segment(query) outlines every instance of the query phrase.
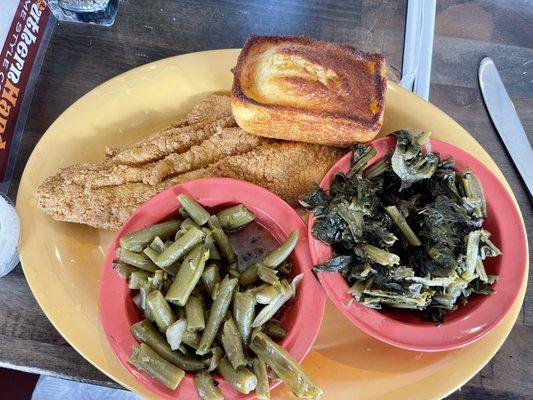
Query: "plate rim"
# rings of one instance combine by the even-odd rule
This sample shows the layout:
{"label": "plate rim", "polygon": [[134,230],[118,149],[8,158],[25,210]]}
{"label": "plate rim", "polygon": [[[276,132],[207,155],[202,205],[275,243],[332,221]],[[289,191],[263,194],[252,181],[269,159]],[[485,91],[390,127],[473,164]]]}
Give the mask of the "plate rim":
{"label": "plate rim", "polygon": [[[27,217],[26,212],[27,206],[23,204],[22,199],[27,200],[32,197],[32,193],[26,193],[28,185],[24,182],[30,181],[30,167],[35,161],[37,150],[48,142],[52,136],[58,120],[70,111],[70,107],[78,105],[90,96],[94,96],[94,92],[119,80],[139,72],[140,70],[171,62],[178,59],[184,59],[197,56],[219,55],[230,56],[236,60],[240,48],[210,50],[187,53],[157,60],[126,71],[98,85],[79,98],[60,114],[48,128],[36,144],[24,167],[17,192],[16,208],[21,220],[21,228],[25,224]],[[36,282],[32,279],[30,270],[25,265],[27,256],[23,244],[25,233],[21,231],[20,252],[20,259],[24,275],[33,295],[43,312],[55,328],[72,347],[97,369],[115,381],[131,390],[136,391],[130,385],[119,378],[114,377],[109,366],[102,366],[90,360],[95,357],[88,354],[77,345],[74,341],[63,334],[60,319],[52,314],[50,306],[37,294],[38,290]],[[519,210],[523,228],[526,229],[520,208],[512,191],[502,172],[492,158],[473,136],[468,133],[464,128],[445,112],[434,105],[401,88],[398,84],[388,81],[388,91],[394,90],[399,92],[416,104],[426,108],[430,111],[438,114],[446,121],[455,127],[462,134],[466,134],[477,147],[481,154],[490,161],[489,167],[503,184]],[[438,396],[444,397],[457,390],[475,375],[489,362],[505,341],[516,321],[525,295],[529,271],[527,269],[520,293],[511,312],[512,322],[503,336],[499,339],[499,343],[486,353],[488,357],[458,380],[446,390],[439,391]],[[529,263],[529,253],[526,262]]]}

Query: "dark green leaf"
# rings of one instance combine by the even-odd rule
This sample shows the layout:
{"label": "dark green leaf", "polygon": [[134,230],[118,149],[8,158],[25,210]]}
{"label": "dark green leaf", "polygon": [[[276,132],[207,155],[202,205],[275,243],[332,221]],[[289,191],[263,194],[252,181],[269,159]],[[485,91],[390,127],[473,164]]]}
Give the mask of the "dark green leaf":
{"label": "dark green leaf", "polygon": [[340,217],[337,216],[336,218],[326,215],[317,219],[314,223],[312,229],[312,233],[315,238],[327,244],[331,244],[335,241],[338,232],[342,232],[342,227],[339,223]]}
{"label": "dark green leaf", "polygon": [[436,308],[429,308],[425,310],[422,311],[422,319],[428,321],[430,321],[436,324],[437,326],[442,324],[444,322],[446,314],[446,310],[442,308],[438,307],[434,307]]}
{"label": "dark green leaf", "polygon": [[491,284],[483,282],[479,279],[474,279],[476,280],[471,281],[468,287],[468,289],[474,293],[481,294],[491,294],[495,292],[492,288]]}
{"label": "dark green leaf", "polygon": [[304,208],[311,212],[316,216],[321,216],[331,200],[331,198],[322,188],[318,187],[313,191],[300,197],[299,202]]}
{"label": "dark green leaf", "polygon": [[335,272],[346,273],[350,266],[352,262],[352,256],[336,256],[322,263],[315,266],[314,269],[317,272]]}

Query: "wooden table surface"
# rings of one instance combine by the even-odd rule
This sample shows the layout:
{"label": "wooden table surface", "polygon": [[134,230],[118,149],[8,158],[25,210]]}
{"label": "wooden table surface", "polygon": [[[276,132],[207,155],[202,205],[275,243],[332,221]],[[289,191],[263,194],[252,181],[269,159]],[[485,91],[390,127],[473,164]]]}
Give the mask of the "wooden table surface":
{"label": "wooden table surface", "polygon": [[[248,34],[294,34],[354,45],[364,50],[384,53],[395,74],[400,76],[407,1],[383,0],[322,1],[318,0],[204,0],[200,1],[186,0],[123,0],[114,26],[110,28],[61,22],[55,26],[33,98],[10,192],[11,199],[15,197],[22,170],[34,146],[53,121],[76,99],[103,82],[125,71],[155,60],[179,54],[211,49],[240,47]],[[494,59],[531,141],[533,136],[533,2],[505,0],[438,0],[430,100],[456,120],[480,142],[498,164],[509,182],[519,203],[530,237],[533,220],[532,204],[506,150],[490,121],[482,100],[477,79],[478,64],[483,56],[489,55]],[[20,267],[0,281],[0,366],[106,385],[115,385],[73,350],[50,324],[32,296]],[[459,391],[451,395],[450,399],[532,399],[533,297],[530,289],[511,335],[490,363]]]}

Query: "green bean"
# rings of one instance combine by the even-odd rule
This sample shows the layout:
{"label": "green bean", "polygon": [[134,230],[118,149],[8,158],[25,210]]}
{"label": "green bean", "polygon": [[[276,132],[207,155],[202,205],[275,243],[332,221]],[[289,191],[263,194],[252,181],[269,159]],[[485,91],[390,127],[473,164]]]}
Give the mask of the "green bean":
{"label": "green bean", "polygon": [[151,261],[155,263],[156,262],[158,258],[160,253],[156,251],[150,247],[146,247],[148,248],[143,249],[143,252]]}
{"label": "green bean", "polygon": [[219,286],[215,300],[214,300],[210,310],[206,326],[203,332],[196,354],[203,355],[208,352],[230,305],[234,292],[238,284],[237,279],[231,279],[226,276],[222,281]]}
{"label": "green bean", "polygon": [[141,288],[139,293],[140,293],[143,300],[142,301],[144,305],[144,317],[150,321],[155,323],[155,321],[149,307],[146,306],[146,298],[148,294],[144,288]]}
{"label": "green bean", "polygon": [[144,271],[135,271],[133,272],[132,272],[129,279],[129,283],[128,287],[131,289],[139,289],[144,286],[148,283],[148,273]]}
{"label": "green bean", "polygon": [[118,260],[114,260],[116,261],[113,261],[113,268],[116,273],[123,279],[127,280],[132,275],[130,274],[134,272],[139,270],[137,268],[127,264]]}
{"label": "green bean", "polygon": [[239,204],[225,209],[217,213],[216,215],[223,229],[228,230],[235,230],[246,225],[255,219],[255,215],[250,211],[243,205]]}
{"label": "green bean", "polygon": [[214,383],[212,376],[208,372],[204,371],[200,371],[195,375],[194,379],[194,383],[197,393],[201,400],[224,400],[224,398],[218,387]]}
{"label": "green bean", "polygon": [[421,244],[420,240],[412,230],[408,224],[402,213],[399,211],[397,207],[393,205],[393,206],[384,207],[384,209],[389,216],[399,229],[406,239],[410,245],[415,246],[420,246]]}
{"label": "green bean", "polygon": [[172,351],[169,345],[159,332],[154,327],[149,320],[145,319],[131,326],[131,333],[139,342],[147,344],[162,357],[171,363],[187,371],[197,371],[203,369],[204,365],[201,361],[188,357],[176,351]]}
{"label": "green bean", "polygon": [[202,230],[205,234],[204,245],[209,249],[210,253],[210,259],[217,260],[221,260],[221,256],[215,244],[214,238],[210,230],[209,229],[204,227]]}
{"label": "green bean", "polygon": [[182,236],[158,256],[157,263],[156,261],[157,266],[161,268],[168,267],[177,261],[195,246],[202,242],[204,235],[202,231],[196,228],[191,228]]}
{"label": "green bean", "polygon": [[263,265],[259,265],[258,268],[257,273],[260,280],[271,285],[275,287],[279,287],[281,284],[279,279],[277,276],[277,270],[267,267]]}
{"label": "green bean", "polygon": [[140,370],[141,369],[140,364],[138,361],[138,359],[140,352],[140,346],[136,344],[133,344],[130,356],[127,361],[128,363],[132,365],[136,368]]}
{"label": "green bean", "polygon": [[231,244],[227,235],[223,230],[217,217],[213,215],[209,218],[208,223],[214,238],[219,247],[222,252],[222,254],[230,264],[237,261],[236,253]]}
{"label": "green bean", "polygon": [[121,248],[116,248],[116,254],[120,262],[122,262],[150,272],[155,272],[156,268],[155,264],[142,253],[135,253],[125,249]]}
{"label": "green bean", "polygon": [[239,367],[238,369],[234,369],[231,365],[227,358],[225,357],[220,362],[217,369],[221,376],[236,390],[241,393],[245,394],[249,393],[256,388],[257,384],[257,379],[253,373],[249,369],[245,367]]}
{"label": "green bean", "polygon": [[224,350],[233,368],[237,368],[245,365],[245,361],[243,349],[242,344],[242,339],[240,334],[232,318],[228,318],[224,323],[221,340]]}
{"label": "green bean", "polygon": [[191,293],[194,289],[202,274],[207,260],[209,256],[209,252],[203,245],[198,244],[185,258],[177,274],[173,283],[169,289],[165,297],[169,301],[180,306],[184,306],[188,299]]}
{"label": "green bean", "polygon": [[180,230],[185,231],[186,231],[193,227],[198,229],[202,229],[200,225],[199,225],[189,217],[182,222],[180,226]]}
{"label": "green bean", "polygon": [[228,266],[228,274],[233,278],[237,278],[241,275],[240,274],[238,270],[238,264],[236,261]]}
{"label": "green bean", "polygon": [[234,294],[233,305],[233,316],[241,337],[244,344],[247,345],[249,341],[251,330],[251,325],[255,317],[255,296],[249,291],[244,292],[237,292]]}
{"label": "green bean", "polygon": [[179,268],[179,262],[177,262],[168,266],[162,267],[161,268],[161,269],[171,276],[174,277],[177,275],[177,272]]}
{"label": "green bean", "polygon": [[212,356],[210,358],[209,364],[207,367],[207,371],[212,371],[216,369],[221,360],[224,356],[224,352],[223,351],[220,347],[216,346],[211,349]]}
{"label": "green bean", "polygon": [[182,338],[182,342],[188,346],[195,350],[198,348],[200,341],[200,335],[198,331],[192,331],[186,330],[183,335]]}
{"label": "green bean", "polygon": [[133,365],[147,373],[159,381],[172,390],[176,389],[179,384],[185,375],[185,372],[181,369],[170,363],[160,356],[152,349],[147,345],[141,342],[139,350],[132,350],[132,355],[128,361]]}
{"label": "green bean", "polygon": [[205,269],[203,273],[201,278],[203,284],[212,300],[214,300],[215,289],[215,285],[220,282],[220,278],[218,270],[218,266],[215,264],[209,264]]}
{"label": "green bean", "polygon": [[146,303],[155,321],[161,332],[166,332],[167,328],[171,325],[176,321],[175,317],[169,305],[159,290],[154,290],[147,295],[146,299]]}
{"label": "green bean", "polygon": [[180,343],[179,347],[178,348],[179,352],[180,352],[185,355],[188,355],[189,353],[189,352],[186,346],[185,347],[183,343]]}
{"label": "green bean", "polygon": [[157,270],[151,278],[148,278],[148,282],[150,283],[153,288],[161,291],[163,287],[166,274],[165,272],[161,270]]}
{"label": "green bean", "polygon": [[294,249],[297,243],[299,235],[299,231],[293,231],[289,236],[286,241],[282,243],[279,247],[267,255],[259,262],[254,264],[240,274],[239,283],[245,287],[254,283],[259,279],[258,270],[260,265],[271,268],[275,268],[288,258],[290,254]]}
{"label": "green bean", "polygon": [[240,285],[245,286],[247,286],[252,284],[259,280],[258,269],[260,264],[259,263],[255,263],[249,267],[239,275],[239,281]]}
{"label": "green bean", "polygon": [[187,329],[193,331],[203,330],[205,328],[204,307],[203,300],[199,297],[191,295],[187,301],[185,305],[185,312],[187,323]]}
{"label": "green bean", "polygon": [[177,197],[183,207],[194,221],[199,225],[203,225],[206,223],[210,216],[208,212],[194,199],[184,194],[177,195]]}
{"label": "green bean", "polygon": [[179,228],[180,222],[179,220],[173,220],[149,226],[141,230],[124,235],[120,239],[120,246],[125,249],[134,252],[141,252],[148,244],[152,242],[155,237],[158,236],[163,240],[172,236],[177,229]]}
{"label": "green bean", "polygon": [[276,249],[270,253],[265,256],[261,262],[261,264],[268,267],[275,268],[288,258],[291,253],[294,249],[298,241],[299,235],[299,231],[293,231],[285,241]]}
{"label": "green bean", "polygon": [[265,362],[291,389],[294,394],[301,398],[319,398],[323,392],[303,370],[296,360],[293,359],[288,352],[269,338],[264,334],[259,332],[251,338],[250,347],[256,355],[262,358]]}
{"label": "green bean", "polygon": [[213,302],[215,300],[218,293],[219,285],[220,287],[220,282],[216,282],[218,283],[215,283],[212,294],[212,298]]}
{"label": "green bean", "polygon": [[267,304],[271,303],[273,299],[279,295],[280,291],[275,287],[271,285],[267,284],[263,284],[253,289],[256,302],[260,304]]}
{"label": "green bean", "polygon": [[254,358],[252,363],[253,367],[253,371],[257,379],[256,396],[257,400],[270,400],[269,382],[267,372],[266,364],[262,359],[258,357],[259,358]]}
{"label": "green bean", "polygon": [[173,276],[166,271],[164,272],[167,272],[165,276],[163,285],[162,292],[165,296],[168,291],[168,290],[172,284],[173,280]]}
{"label": "green bean", "polygon": [[146,306],[146,298],[148,293],[152,291],[151,285],[148,283],[141,287],[140,287],[139,291],[134,297],[132,300],[136,304],[139,309],[143,310],[145,315],[146,315],[146,318],[153,320],[153,319],[149,311]]}
{"label": "green bean", "polygon": [[263,327],[261,326],[257,326],[259,327],[253,327],[252,330],[250,337],[250,341],[259,333],[263,331]]}
{"label": "green bean", "polygon": [[264,325],[263,332],[268,336],[276,341],[284,339],[286,335],[286,330],[276,323],[271,320]]}
{"label": "green bean", "polygon": [[184,209],[186,208],[180,207],[178,211],[179,214],[183,219],[190,218],[190,216],[186,210]]}
{"label": "green bean", "polygon": [[145,301],[142,296],[140,290],[132,299],[133,302],[139,309],[144,310],[145,302]]}
{"label": "green bean", "polygon": [[275,314],[285,303],[291,299],[294,294],[294,292],[290,284],[286,280],[282,280],[280,288],[280,294],[270,303],[261,309],[252,323],[252,328],[254,328],[262,325],[272,318]]}
{"label": "green bean", "polygon": [[166,249],[166,246],[163,240],[158,236],[157,235],[151,243],[150,242],[149,248],[159,253],[160,253]]}

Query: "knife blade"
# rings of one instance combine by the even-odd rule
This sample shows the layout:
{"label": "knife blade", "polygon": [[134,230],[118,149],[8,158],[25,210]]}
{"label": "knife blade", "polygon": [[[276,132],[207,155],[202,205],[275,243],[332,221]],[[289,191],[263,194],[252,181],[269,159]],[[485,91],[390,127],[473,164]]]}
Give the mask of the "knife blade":
{"label": "knife blade", "polygon": [[529,195],[533,197],[533,151],[516,111],[514,105],[507,92],[498,72],[493,60],[489,57],[485,57],[480,63],[478,75],[482,94],[490,116],[512,159],[517,169],[529,191]]}

